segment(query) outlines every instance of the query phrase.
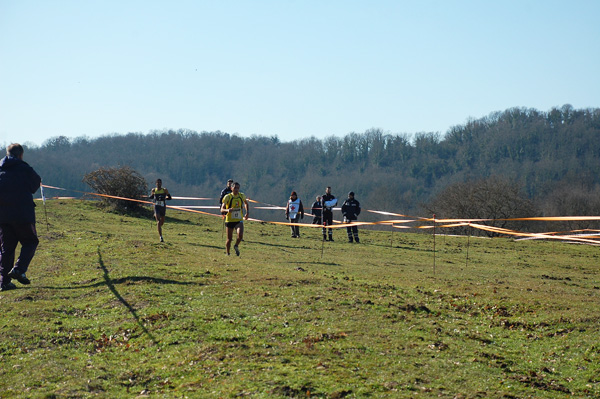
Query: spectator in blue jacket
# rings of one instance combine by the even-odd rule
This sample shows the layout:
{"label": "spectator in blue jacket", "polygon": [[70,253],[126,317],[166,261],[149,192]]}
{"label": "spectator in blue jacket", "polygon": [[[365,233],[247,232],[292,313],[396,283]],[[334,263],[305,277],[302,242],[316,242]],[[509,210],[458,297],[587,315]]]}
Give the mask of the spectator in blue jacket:
{"label": "spectator in blue jacket", "polygon": [[[341,208],[344,223],[351,223],[354,221],[356,221],[361,211],[360,203],[354,197],[354,192],[348,192],[348,198],[343,204]],[[356,225],[347,227],[348,240],[351,244],[354,240],[354,242],[359,243],[358,229]]]}
{"label": "spectator in blue jacket", "polygon": [[[30,284],[30,280],[26,276],[29,265],[34,256],[39,240],[37,236],[35,221],[35,206],[32,195],[39,189],[41,182],[41,177],[23,159],[24,150],[21,145],[14,143],[7,148],[7,156],[0,160],[0,291],[4,291],[17,288],[10,280],[15,279],[22,284]],[[15,254],[18,243],[22,244],[19,258],[14,264]]]}

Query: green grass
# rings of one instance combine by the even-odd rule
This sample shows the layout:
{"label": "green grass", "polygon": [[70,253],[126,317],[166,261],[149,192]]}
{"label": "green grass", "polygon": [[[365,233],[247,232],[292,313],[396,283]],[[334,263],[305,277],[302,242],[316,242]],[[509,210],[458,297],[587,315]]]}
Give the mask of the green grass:
{"label": "green grass", "polygon": [[225,257],[221,219],[169,210],[164,228],[165,243],[159,243],[154,223],[148,218],[137,218],[101,212],[93,202],[55,200],[47,203],[49,226],[47,230],[42,206],[37,207],[40,246],[27,274],[33,284],[0,294],[0,397],[63,398],[101,397],[202,398],[398,398],[408,397],[455,398],[600,397],[600,296],[599,253],[596,247],[537,241],[436,237],[435,268],[432,235],[361,230],[361,245],[345,243],[345,230],[335,230],[336,243],[321,243],[319,229],[301,228],[302,239],[290,239],[288,227],[248,222],[240,256]]}

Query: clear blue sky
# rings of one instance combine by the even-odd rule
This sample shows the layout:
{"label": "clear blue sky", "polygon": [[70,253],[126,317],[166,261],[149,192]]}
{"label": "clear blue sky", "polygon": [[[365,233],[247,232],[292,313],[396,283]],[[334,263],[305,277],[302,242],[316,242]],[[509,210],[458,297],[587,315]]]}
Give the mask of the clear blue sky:
{"label": "clear blue sky", "polygon": [[534,108],[543,111],[569,103],[576,108],[600,108],[600,1],[509,0],[371,1],[234,0],[226,1],[0,0],[0,144],[14,142],[41,144],[52,136],[86,137],[166,129],[218,130],[246,137],[251,135],[278,136],[282,141],[345,134],[379,127],[388,133],[446,132],[450,127],[512,107]]}

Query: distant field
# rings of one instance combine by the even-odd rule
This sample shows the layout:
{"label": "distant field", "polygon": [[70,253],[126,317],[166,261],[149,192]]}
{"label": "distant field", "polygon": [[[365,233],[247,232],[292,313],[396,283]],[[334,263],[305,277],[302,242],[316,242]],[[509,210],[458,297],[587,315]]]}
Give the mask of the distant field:
{"label": "distant field", "polygon": [[347,244],[344,230],[335,230],[335,243],[321,243],[319,229],[301,228],[301,239],[291,239],[288,227],[248,222],[240,256],[225,257],[222,219],[169,210],[164,228],[165,243],[159,243],[153,220],[101,212],[92,201],[56,200],[47,202],[48,229],[42,207],[37,206],[40,246],[28,273],[33,284],[0,294],[0,398],[182,398],[529,398],[600,397],[600,250],[596,247],[556,242],[437,237],[434,255],[432,235],[361,230],[361,244]]}

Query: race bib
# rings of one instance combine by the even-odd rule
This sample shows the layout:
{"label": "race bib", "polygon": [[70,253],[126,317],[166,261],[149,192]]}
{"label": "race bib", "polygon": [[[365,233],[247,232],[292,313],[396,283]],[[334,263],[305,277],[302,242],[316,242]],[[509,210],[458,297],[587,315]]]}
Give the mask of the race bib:
{"label": "race bib", "polygon": [[242,213],[241,208],[232,208],[230,211],[231,218],[234,219],[242,219]]}
{"label": "race bib", "polygon": [[158,200],[160,201],[156,201],[155,204],[157,206],[163,206],[164,208],[165,204],[165,201],[163,200]]}

